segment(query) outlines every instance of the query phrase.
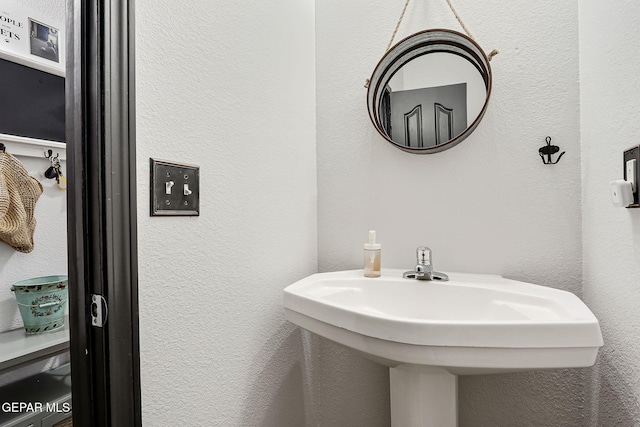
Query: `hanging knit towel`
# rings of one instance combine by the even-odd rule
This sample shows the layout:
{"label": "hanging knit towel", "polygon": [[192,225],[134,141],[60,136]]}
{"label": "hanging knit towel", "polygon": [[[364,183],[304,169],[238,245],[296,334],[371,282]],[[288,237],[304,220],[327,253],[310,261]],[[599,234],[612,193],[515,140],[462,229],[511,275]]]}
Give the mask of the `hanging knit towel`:
{"label": "hanging knit towel", "polygon": [[34,246],[34,234],[36,223],[34,212],[36,203],[43,191],[43,187],[38,180],[30,176],[21,162],[10,154],[0,152],[0,240],[8,244],[17,251],[28,253],[32,251]]}

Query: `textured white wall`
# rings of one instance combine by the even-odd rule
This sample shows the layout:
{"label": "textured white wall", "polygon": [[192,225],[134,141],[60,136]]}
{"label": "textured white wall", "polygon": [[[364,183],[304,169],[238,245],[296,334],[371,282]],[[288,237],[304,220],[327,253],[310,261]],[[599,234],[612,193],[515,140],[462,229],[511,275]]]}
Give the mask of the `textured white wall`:
{"label": "textured white wall", "polygon": [[[222,426],[305,426],[308,389],[303,379],[307,364],[302,351],[306,339],[298,329],[285,321],[281,305],[282,289],[292,282],[317,271],[314,31],[313,1],[287,0],[260,2],[245,0],[230,2],[200,0],[177,4],[173,1],[143,0],[136,2],[136,37],[139,281],[143,423],[147,426],[189,425]],[[199,217],[149,218],[149,157],[200,165],[201,200]]]}
{"label": "textured white wall", "polygon": [[609,194],[609,182],[623,177],[623,151],[638,144],[640,107],[638,96],[640,92],[640,45],[636,42],[640,35],[640,3],[633,1],[622,1],[611,7],[594,0],[580,1],[580,67],[583,203],[583,271],[585,300],[600,321],[605,341],[596,368],[597,376],[594,380],[591,426],[640,426],[640,346],[637,338],[640,327],[639,309],[640,305],[640,209],[613,208]]}
{"label": "textured white wall", "polygon": [[[382,262],[385,267],[412,268],[416,245],[425,244],[432,247],[437,270],[502,274],[506,277],[581,292],[580,153],[578,62],[578,2],[529,1],[521,0],[497,3],[457,0],[454,4],[481,46],[488,51],[497,47],[501,53],[492,60],[494,88],[487,115],[472,136],[451,150],[427,156],[407,154],[386,143],[372,127],[366,111],[364,82],[383,53],[404,3],[390,0],[324,0],[316,3],[318,206],[319,266],[320,272],[362,267],[362,245],[370,228],[377,229],[382,248]],[[460,382],[460,426],[535,426],[582,425],[585,394],[585,369],[482,377],[463,377]],[[325,340],[311,340],[323,369],[314,379],[322,384],[318,389],[317,425],[351,425],[384,426],[389,424],[387,371]],[[445,2],[411,2],[396,40],[421,29],[441,27],[461,30]],[[558,166],[544,166],[537,152],[548,135],[567,152]]]}

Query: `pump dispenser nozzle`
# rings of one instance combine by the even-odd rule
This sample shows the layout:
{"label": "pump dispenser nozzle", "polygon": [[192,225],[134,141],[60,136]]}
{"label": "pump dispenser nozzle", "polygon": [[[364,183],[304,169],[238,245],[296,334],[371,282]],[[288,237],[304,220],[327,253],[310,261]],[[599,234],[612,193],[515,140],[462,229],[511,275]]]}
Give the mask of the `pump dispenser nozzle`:
{"label": "pump dispenser nozzle", "polygon": [[370,230],[369,233],[369,242],[364,245],[365,250],[380,250],[381,248],[381,244],[377,243],[376,242],[376,231],[374,230]]}

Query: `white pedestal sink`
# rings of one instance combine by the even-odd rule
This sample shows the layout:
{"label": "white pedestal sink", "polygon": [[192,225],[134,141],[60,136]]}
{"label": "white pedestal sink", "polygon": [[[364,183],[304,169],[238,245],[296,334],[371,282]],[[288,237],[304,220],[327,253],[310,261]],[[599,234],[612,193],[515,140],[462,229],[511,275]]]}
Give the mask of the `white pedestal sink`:
{"label": "white pedestal sink", "polygon": [[402,279],[403,270],[384,269],[380,278],[364,278],[362,270],[314,274],[286,287],[283,302],[288,320],[314,333],[359,351],[369,358],[390,368],[391,407],[392,425],[396,427],[457,427],[457,375],[500,373],[540,369],[584,367],[593,365],[599,348],[603,343],[598,321],[582,301],[572,293],[542,286],[505,279],[500,276],[450,273],[448,282]]}

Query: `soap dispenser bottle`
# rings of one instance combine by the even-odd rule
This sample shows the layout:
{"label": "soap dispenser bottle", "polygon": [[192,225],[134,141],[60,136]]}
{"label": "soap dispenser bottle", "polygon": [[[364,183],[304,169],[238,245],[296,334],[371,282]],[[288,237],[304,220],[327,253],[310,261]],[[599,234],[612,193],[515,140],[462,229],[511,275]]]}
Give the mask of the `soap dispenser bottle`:
{"label": "soap dispenser bottle", "polygon": [[369,242],[364,244],[364,277],[380,277],[381,273],[381,244],[376,243],[376,230],[369,230]]}

